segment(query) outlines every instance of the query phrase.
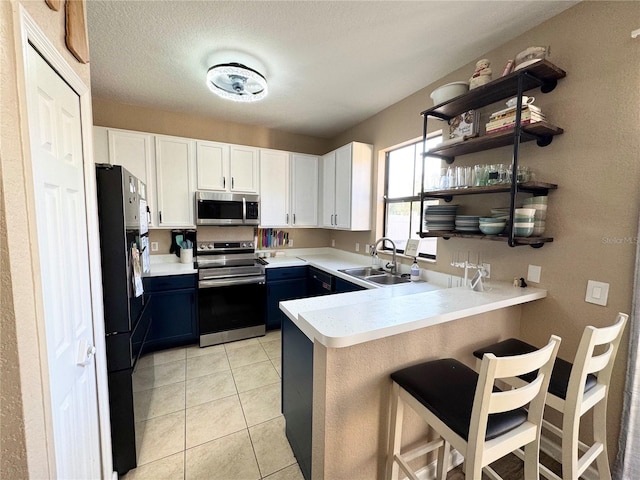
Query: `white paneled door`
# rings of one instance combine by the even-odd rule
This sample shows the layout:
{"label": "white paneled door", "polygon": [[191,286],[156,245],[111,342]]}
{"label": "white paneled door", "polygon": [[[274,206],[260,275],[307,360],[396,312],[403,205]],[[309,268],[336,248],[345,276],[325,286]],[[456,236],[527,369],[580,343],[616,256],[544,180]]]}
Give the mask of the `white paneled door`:
{"label": "white paneled door", "polygon": [[54,444],[56,477],[62,479],[100,479],[100,452],[97,398],[93,340],[93,325],[90,284],[82,142],[79,97],[33,48],[29,45],[27,79],[29,128],[36,207],[37,232],[40,262],[40,280],[42,289]]}

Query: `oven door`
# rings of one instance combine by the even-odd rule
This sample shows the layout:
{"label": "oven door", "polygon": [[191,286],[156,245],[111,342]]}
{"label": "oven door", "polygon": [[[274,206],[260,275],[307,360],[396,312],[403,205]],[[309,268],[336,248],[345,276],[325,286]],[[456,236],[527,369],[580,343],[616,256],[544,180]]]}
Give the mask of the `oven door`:
{"label": "oven door", "polygon": [[203,280],[199,281],[198,301],[200,340],[201,347],[264,335],[266,330],[266,288],[264,276],[256,276],[210,280]]}

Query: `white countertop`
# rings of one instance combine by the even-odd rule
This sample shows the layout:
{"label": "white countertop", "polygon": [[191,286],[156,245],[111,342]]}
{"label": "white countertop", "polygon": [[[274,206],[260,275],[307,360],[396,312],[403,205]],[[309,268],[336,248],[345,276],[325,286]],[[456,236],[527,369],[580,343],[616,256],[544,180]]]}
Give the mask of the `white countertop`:
{"label": "white countertop", "polygon": [[193,263],[184,264],[180,263],[180,259],[174,254],[163,254],[159,255],[150,255],[150,272],[145,274],[144,277],[167,276],[174,275],[193,274],[197,273]]}
{"label": "white countertop", "polygon": [[[281,302],[279,308],[313,341],[317,341],[327,347],[336,348],[345,347],[423,328],[462,318],[540,299],[548,296],[545,289],[513,287],[510,283],[491,283],[491,291],[476,292],[464,287],[434,289],[417,293],[408,289],[403,290],[401,285],[374,291],[365,291]],[[415,288],[422,284],[411,284]]]}

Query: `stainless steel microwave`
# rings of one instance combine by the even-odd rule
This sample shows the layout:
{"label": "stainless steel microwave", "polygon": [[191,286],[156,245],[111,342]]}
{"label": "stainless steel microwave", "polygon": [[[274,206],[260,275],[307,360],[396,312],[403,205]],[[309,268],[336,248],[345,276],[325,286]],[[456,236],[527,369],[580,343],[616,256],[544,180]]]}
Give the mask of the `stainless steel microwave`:
{"label": "stainless steel microwave", "polygon": [[243,225],[259,225],[259,196],[255,195],[236,193],[225,193],[197,191],[195,196],[196,224],[201,225],[236,226]]}

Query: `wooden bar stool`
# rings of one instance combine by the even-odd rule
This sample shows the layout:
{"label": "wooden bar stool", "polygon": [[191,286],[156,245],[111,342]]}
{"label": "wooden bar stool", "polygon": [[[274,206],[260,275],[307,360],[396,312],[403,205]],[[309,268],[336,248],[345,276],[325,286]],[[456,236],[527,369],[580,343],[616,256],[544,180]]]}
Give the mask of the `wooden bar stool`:
{"label": "wooden bar stool", "polygon": [[[539,479],[538,456],[541,424],[545,398],[552,368],[561,339],[552,335],[548,345],[539,350],[522,355],[498,358],[490,353],[484,357],[479,374],[455,359],[443,359],[422,363],[391,373],[392,385],[389,438],[386,479],[396,479],[400,469],[412,480],[419,479],[407,463],[438,448],[437,479],[444,480],[449,469],[449,451],[452,446],[465,457],[466,478],[481,480],[482,470],[496,478],[501,478],[487,465],[518,448],[525,447],[525,479]],[[402,454],[401,445],[404,405],[411,406],[440,437]],[[533,381],[515,390],[502,392],[494,387],[494,380],[533,372],[538,371]],[[528,411],[522,408],[528,405]]]}
{"label": "wooden bar stool", "polygon": [[[611,479],[607,449],[606,426],[606,411],[609,386],[614,362],[628,315],[618,312],[615,324],[604,328],[586,327],[575,356],[573,364],[558,358],[553,369],[546,402],[549,407],[562,413],[563,420],[561,429],[547,421],[543,420],[543,427],[562,439],[562,477],[558,476],[542,464],[540,468],[543,476],[556,480],[577,480],[592,463],[596,462],[599,478],[603,480]],[[479,359],[490,352],[498,357],[515,355],[533,351],[537,348],[517,339],[509,339],[475,351],[474,355]],[[580,418],[593,407],[593,445],[589,446],[579,441]],[[530,381],[535,376],[529,375],[505,380],[511,385],[518,388]],[[584,452],[580,457],[579,451]]]}

